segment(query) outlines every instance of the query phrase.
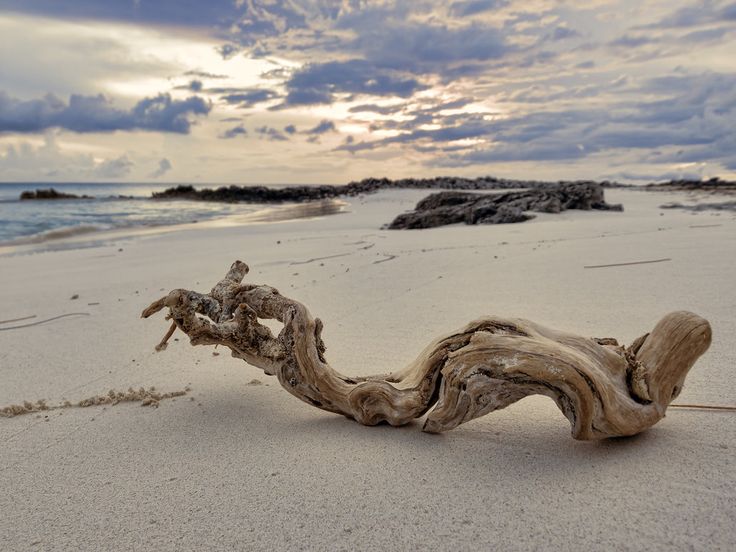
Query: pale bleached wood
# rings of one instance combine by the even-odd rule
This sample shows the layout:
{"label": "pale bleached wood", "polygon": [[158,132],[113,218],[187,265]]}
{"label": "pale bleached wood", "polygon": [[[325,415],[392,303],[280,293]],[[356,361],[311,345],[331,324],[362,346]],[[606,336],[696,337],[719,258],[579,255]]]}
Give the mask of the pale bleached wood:
{"label": "pale bleached wood", "polygon": [[[276,377],[287,391],[313,406],[344,415],[368,426],[384,422],[399,426],[428,413],[423,431],[442,432],[537,393],[551,397],[570,422],[574,439],[596,439],[637,434],[663,418],[669,404],[680,392],[689,369],[711,344],[710,323],[695,314],[682,311],[665,315],[651,332],[624,349],[615,340],[586,338],[551,329],[527,320],[489,316],[472,322],[458,331],[431,342],[409,366],[392,374],[355,378],[343,376],[331,368],[325,359],[321,320],[313,318],[305,306],[268,286],[241,284],[249,268],[238,260],[208,295],[178,288],[149,306],[141,315],[146,318],[167,307],[175,325],[190,337],[192,345],[223,345],[231,348],[232,354]],[[283,323],[283,330],[276,336],[258,319],[275,319]]]}

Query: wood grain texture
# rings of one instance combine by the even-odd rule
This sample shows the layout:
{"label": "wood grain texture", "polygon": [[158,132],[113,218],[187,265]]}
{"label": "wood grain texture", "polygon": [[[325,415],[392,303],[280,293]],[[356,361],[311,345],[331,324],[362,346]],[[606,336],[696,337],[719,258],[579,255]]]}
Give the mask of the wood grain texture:
{"label": "wood grain texture", "polygon": [[[192,345],[221,344],[231,349],[233,355],[277,377],[282,386],[294,396],[318,408],[344,415],[368,426],[385,422],[398,427],[429,412],[423,427],[426,432],[441,432],[509,405],[529,395],[539,394],[551,397],[570,422],[573,437],[582,440],[634,435],[652,426],[663,417],[670,402],[680,393],[688,371],[711,344],[711,327],[706,320],[690,312],[679,311],[665,315],[652,331],[625,348],[611,338],[586,338],[547,328],[528,320],[496,317],[482,318],[430,343],[411,364],[396,373],[356,378],[342,376],[326,363],[321,320],[313,318],[305,306],[268,286],[241,284],[249,267],[237,260],[224,278],[207,295],[179,288],[151,304],[141,315],[146,318],[168,307],[168,318],[189,337]],[[276,319],[284,324],[277,336],[258,319]]]}

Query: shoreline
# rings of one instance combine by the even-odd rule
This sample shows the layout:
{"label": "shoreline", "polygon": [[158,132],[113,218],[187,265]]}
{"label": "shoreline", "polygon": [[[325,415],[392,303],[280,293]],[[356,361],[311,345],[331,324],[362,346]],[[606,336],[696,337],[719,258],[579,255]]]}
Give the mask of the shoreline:
{"label": "shoreline", "polygon": [[[207,219],[175,224],[146,224],[123,226],[110,228],[83,224],[56,227],[50,230],[0,241],[0,256],[40,252],[40,251],[95,247],[117,239],[124,239],[196,229],[275,223],[303,218],[307,219],[341,213],[351,205],[338,197],[354,198],[390,190],[420,191],[431,194],[437,190],[475,190],[479,193],[511,193],[532,190],[600,186],[602,190],[624,190],[663,193],[685,193],[691,200],[694,194],[702,193],[706,197],[717,195],[730,196],[736,183],[713,179],[696,183],[692,181],[672,181],[639,186],[605,182],[575,181],[568,184],[545,182],[490,179],[486,188],[482,185],[485,179],[451,179],[441,177],[433,179],[405,179],[394,181],[387,179],[369,179],[343,186],[329,186],[353,191],[326,198],[296,200],[225,202],[258,206],[262,208],[245,214],[224,214]],[[60,199],[2,200],[4,204],[26,202],[34,204],[64,202],[78,200],[86,202],[92,201],[111,202],[127,200],[143,203],[154,200],[222,202],[216,199],[196,199],[188,197],[169,196],[156,198],[144,196],[67,197],[64,193]],[[731,202],[690,206],[679,203],[659,205],[661,209],[677,208],[700,211],[715,210],[734,211]],[[260,195],[264,189],[280,193],[284,191],[290,198],[304,190],[306,186],[275,188],[230,186],[229,190],[254,190]],[[408,209],[393,221],[383,221],[380,228],[394,228],[400,218],[411,214]],[[531,214],[501,220],[502,223],[520,222],[535,217]],[[520,188],[506,187],[521,182],[529,186]],[[430,187],[416,187],[421,183]]]}
{"label": "shoreline", "polygon": [[[605,181],[599,182],[588,180],[551,182],[502,179],[488,176],[476,178],[444,177],[392,180],[385,178],[370,178],[344,185],[303,186],[230,186],[213,189],[196,189],[191,185],[182,185],[157,191],[152,189],[149,196],[112,193],[117,185],[68,183],[69,190],[58,191],[53,187],[21,191],[19,200],[0,196],[0,208],[13,209],[15,205],[48,206],[55,204],[74,205],[79,202],[100,214],[97,221],[79,215],[40,231],[24,233],[21,219],[10,217],[10,224],[20,224],[20,232],[0,240],[0,256],[11,249],[47,243],[79,243],[81,234],[105,239],[109,235],[117,237],[127,233],[133,234],[163,231],[169,227],[186,227],[190,224],[215,224],[219,219],[242,218],[242,223],[269,222],[275,215],[279,221],[284,215],[262,214],[235,218],[232,213],[192,213],[181,221],[142,220],[135,224],[118,223],[129,215],[139,215],[135,210],[119,217],[107,216],[96,205],[114,205],[118,200],[140,205],[143,213],[148,201],[187,201],[213,204],[259,206],[258,212],[271,208],[281,211],[282,206],[291,204],[297,218],[302,216],[296,206],[315,202],[357,197],[385,190],[423,190],[436,196],[465,193],[470,201],[473,191],[481,193],[523,192],[540,195],[539,206],[533,206],[534,201],[517,201],[518,205],[500,205],[490,210],[482,207],[483,216],[447,214],[442,208],[435,213],[417,214],[424,222],[404,224],[405,216],[381,224],[391,228],[428,227],[453,223],[462,219],[469,223],[505,223],[522,222],[534,216],[532,211],[555,212],[565,208],[564,200],[557,208],[546,198],[573,190],[593,191],[602,198],[605,190],[622,189],[659,192],[685,191],[690,194],[731,195],[736,192],[736,183],[715,178],[701,181],[682,180],[636,185]],[[112,195],[92,196],[87,194],[93,187],[99,187]],[[151,187],[143,184],[120,184],[122,190]],[[26,187],[25,183],[10,183],[11,187]],[[176,213],[176,206],[170,208],[161,212]],[[75,192],[80,186],[85,191],[81,196]],[[42,211],[34,217],[43,217]],[[158,219],[171,217],[159,215]],[[599,204],[606,206],[604,199]]]}
{"label": "shoreline", "polygon": [[0,256],[58,250],[100,246],[115,240],[155,235],[188,230],[262,224],[272,224],[304,219],[311,219],[343,213],[349,207],[349,203],[335,199],[315,201],[310,204],[301,203],[278,205],[264,205],[261,209],[243,214],[231,214],[200,221],[175,224],[165,224],[133,225],[114,228],[103,228],[82,225],[61,227],[33,235],[23,236],[9,240],[0,241]]}

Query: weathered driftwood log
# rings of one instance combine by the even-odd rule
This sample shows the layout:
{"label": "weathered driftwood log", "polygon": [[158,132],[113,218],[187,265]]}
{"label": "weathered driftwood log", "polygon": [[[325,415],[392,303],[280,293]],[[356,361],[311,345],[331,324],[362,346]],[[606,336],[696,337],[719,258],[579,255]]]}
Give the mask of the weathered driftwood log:
{"label": "weathered driftwood log", "polygon": [[[426,432],[441,432],[535,394],[550,396],[572,424],[572,436],[577,439],[596,439],[640,433],[664,417],[668,404],[680,393],[687,372],[710,345],[711,331],[708,321],[690,312],[674,312],[665,316],[650,333],[639,338],[626,349],[612,339],[589,339],[546,328],[527,320],[490,317],[471,322],[467,326],[428,345],[415,361],[397,373],[357,378],[343,376],[332,369],[325,359],[321,320],[313,318],[305,306],[268,286],[240,284],[249,268],[238,260],[208,295],[178,288],[149,306],[141,315],[146,318],[168,306],[173,324],[158,349],[165,348],[166,341],[177,327],[188,335],[193,345],[220,344],[229,347],[234,355],[276,377],[287,391],[313,406],[346,416],[366,425],[384,422],[398,426],[424,415],[434,406],[423,425]],[[277,319],[284,327],[276,337],[259,319]]]}

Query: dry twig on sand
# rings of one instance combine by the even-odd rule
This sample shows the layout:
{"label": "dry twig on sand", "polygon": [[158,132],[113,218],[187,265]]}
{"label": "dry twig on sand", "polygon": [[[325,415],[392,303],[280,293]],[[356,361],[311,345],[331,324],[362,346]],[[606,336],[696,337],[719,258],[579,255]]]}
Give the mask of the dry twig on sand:
{"label": "dry twig on sand", "polygon": [[[75,316],[90,316],[90,313],[82,312],[77,312],[73,313],[69,313],[60,315],[39,321],[34,322],[20,325],[5,327],[0,327],[0,331],[4,331],[25,328],[40,325],[49,322],[68,317]],[[35,318],[35,315],[27,317],[9,321],[5,321],[7,322],[18,321],[28,319]]]}
{"label": "dry twig on sand", "polygon": [[583,267],[586,269],[604,268],[637,265],[657,263],[671,261],[671,258],[664,258],[660,259],[649,260],[628,262],[607,264],[597,265],[587,265]]}

